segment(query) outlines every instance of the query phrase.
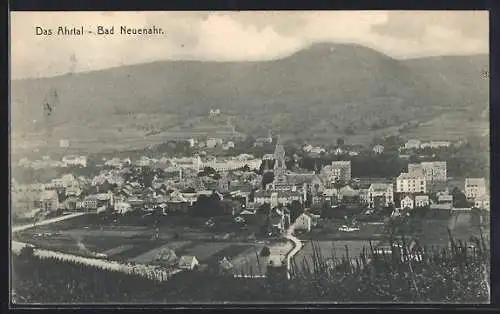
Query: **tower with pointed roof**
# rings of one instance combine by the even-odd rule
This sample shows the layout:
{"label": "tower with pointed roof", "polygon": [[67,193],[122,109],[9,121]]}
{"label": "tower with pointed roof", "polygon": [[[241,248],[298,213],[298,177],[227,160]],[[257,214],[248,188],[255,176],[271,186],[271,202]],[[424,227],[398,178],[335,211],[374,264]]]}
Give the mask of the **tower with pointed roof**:
{"label": "tower with pointed roof", "polygon": [[280,182],[284,182],[286,179],[286,170],[285,155],[285,151],[283,145],[282,145],[279,137],[278,135],[277,143],[275,148],[274,157],[275,161],[274,166],[274,173],[275,181]]}

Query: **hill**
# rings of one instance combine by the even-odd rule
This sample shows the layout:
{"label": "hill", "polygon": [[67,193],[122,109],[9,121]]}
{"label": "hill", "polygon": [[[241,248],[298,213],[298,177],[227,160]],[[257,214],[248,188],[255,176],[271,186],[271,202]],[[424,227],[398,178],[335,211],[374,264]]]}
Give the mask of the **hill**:
{"label": "hill", "polygon": [[[489,64],[486,56],[429,58],[399,61],[363,46],[348,44],[316,44],[280,60],[252,62],[163,61],[49,78],[18,80],[12,82],[12,129],[16,132],[14,143],[33,143],[42,141],[39,145],[51,145],[42,140],[53,137],[52,145],[60,138],[71,139],[72,146],[84,149],[97,149],[122,144],[129,147],[162,140],[171,136],[181,136],[178,131],[191,118],[206,116],[210,108],[219,108],[232,122],[214,125],[229,125],[239,132],[256,136],[266,134],[269,128],[283,136],[333,142],[338,137],[350,138],[353,142],[370,141],[376,132],[406,132],[405,126],[410,120],[417,126],[445,113],[484,109],[488,99],[488,80],[473,79]],[[51,89],[58,91],[58,101],[49,117],[41,105]]]}

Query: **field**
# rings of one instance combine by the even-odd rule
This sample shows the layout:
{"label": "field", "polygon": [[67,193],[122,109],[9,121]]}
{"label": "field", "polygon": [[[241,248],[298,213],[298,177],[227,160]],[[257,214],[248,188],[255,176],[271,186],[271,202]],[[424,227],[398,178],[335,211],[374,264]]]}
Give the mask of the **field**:
{"label": "field", "polygon": [[[285,255],[293,246],[288,242],[272,242],[268,243],[229,237],[219,240],[216,234],[204,228],[202,221],[189,217],[162,217],[150,218],[146,217],[126,218],[117,221],[98,215],[90,214],[83,216],[29,229],[13,235],[14,240],[31,243],[38,247],[88,257],[104,254],[111,260],[147,264],[170,264],[175,262],[180,256],[187,255],[195,256],[201,264],[215,265],[226,256],[233,266],[233,272],[237,274],[265,274],[265,266],[268,258],[258,256],[265,245],[270,248],[271,254],[280,254]],[[175,252],[174,257],[167,260],[159,259],[163,252]],[[154,237],[154,226],[159,227],[159,238]]]}
{"label": "field", "polygon": [[317,228],[312,229],[310,233],[298,237],[302,239],[323,241],[342,240],[365,240],[378,239],[383,236],[384,223],[383,221],[365,222],[360,222],[359,225],[360,231],[344,232],[338,231],[339,226],[346,225],[345,219],[328,218],[321,221]]}
{"label": "field", "polygon": [[[314,251],[313,246],[319,253],[322,260],[330,260],[341,261],[343,257],[355,258],[360,256],[364,248],[368,252],[370,252],[370,241],[356,240],[349,240],[347,241],[310,241],[304,244],[303,248],[300,250],[294,258],[295,265],[300,268],[305,269],[313,269],[313,261]],[[377,241],[371,241],[374,248],[379,242]]]}

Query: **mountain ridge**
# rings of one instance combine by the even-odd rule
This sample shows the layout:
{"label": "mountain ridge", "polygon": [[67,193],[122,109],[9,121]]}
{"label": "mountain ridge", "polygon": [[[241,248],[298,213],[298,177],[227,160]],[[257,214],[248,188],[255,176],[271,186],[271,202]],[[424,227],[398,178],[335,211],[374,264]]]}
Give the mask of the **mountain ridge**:
{"label": "mountain ridge", "polygon": [[[96,125],[87,132],[103,132],[112,125],[119,125],[123,117],[138,114],[169,116],[152,129],[179,124],[193,116],[205,116],[211,108],[218,108],[229,116],[234,116],[233,123],[238,131],[254,135],[267,134],[268,129],[293,137],[336,137],[369,134],[376,130],[397,127],[411,120],[426,121],[447,110],[474,110],[488,103],[488,84],[483,80],[473,78],[488,66],[485,55],[440,57],[427,57],[415,59],[397,60],[370,48],[355,44],[316,44],[280,59],[261,61],[233,62],[183,61],[159,61],[47,78],[16,80],[12,81],[12,109],[13,129],[31,132],[50,129],[55,133],[70,134],[73,123]],[[48,120],[41,107],[45,93],[52,87],[60,94],[60,104],[55,107],[55,114]],[[122,123],[122,129],[134,128],[127,120]]]}

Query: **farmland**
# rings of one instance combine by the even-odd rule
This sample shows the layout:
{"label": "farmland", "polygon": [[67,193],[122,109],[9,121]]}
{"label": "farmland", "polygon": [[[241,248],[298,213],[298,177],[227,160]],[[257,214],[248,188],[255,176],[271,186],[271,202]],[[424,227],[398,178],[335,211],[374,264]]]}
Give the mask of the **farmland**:
{"label": "farmland", "polygon": [[[272,254],[286,254],[291,248],[291,244],[287,242],[266,243],[259,241],[228,237],[219,237],[212,231],[205,228],[201,221],[188,217],[156,217],[141,216],[133,218],[122,218],[117,221],[103,215],[88,214],[80,217],[54,223],[50,225],[41,225],[34,228],[17,233],[13,235],[14,240],[31,243],[41,248],[88,257],[104,254],[110,260],[148,264],[156,263],[170,264],[175,262],[177,258],[183,255],[191,255],[196,257],[201,264],[215,265],[225,257],[232,263],[235,274],[251,272],[264,275],[267,258],[258,256],[263,247],[267,245]],[[167,261],[159,257],[166,251],[174,252],[174,258]],[[155,227],[159,230],[158,237],[155,237]]]}

